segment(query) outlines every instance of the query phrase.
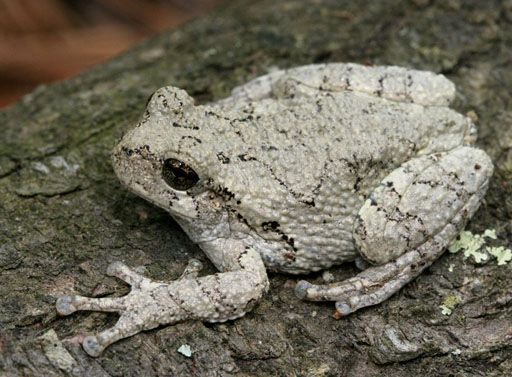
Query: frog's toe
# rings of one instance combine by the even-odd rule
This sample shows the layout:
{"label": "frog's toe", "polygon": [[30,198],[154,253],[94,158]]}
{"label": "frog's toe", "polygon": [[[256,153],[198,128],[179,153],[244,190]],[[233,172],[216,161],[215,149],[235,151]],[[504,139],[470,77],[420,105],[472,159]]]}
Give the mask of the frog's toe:
{"label": "frog's toe", "polygon": [[93,357],[97,357],[102,353],[105,348],[105,347],[99,344],[97,336],[89,336],[85,337],[82,343],[83,348],[86,353]]}
{"label": "frog's toe", "polygon": [[302,300],[302,299],[306,299],[308,295],[308,290],[313,289],[315,286],[307,281],[303,280],[302,280],[297,283],[297,284],[295,288],[295,293],[298,298]]}
{"label": "frog's toe", "polygon": [[76,311],[87,310],[111,312],[117,312],[125,309],[125,301],[123,297],[117,298],[92,298],[75,295],[73,296],[63,296],[57,299],[56,306],[57,312],[61,315],[68,315],[73,313]]}
{"label": "frog's toe", "polygon": [[107,347],[121,339],[135,335],[141,331],[151,329],[156,327],[160,324],[157,318],[159,316],[158,309],[145,307],[140,307],[139,309],[133,308],[130,310],[122,312],[119,319],[115,325],[95,335],[91,335],[84,338],[82,345],[85,352],[91,356],[96,357],[100,355]]}
{"label": "frog's toe", "polygon": [[116,277],[133,287],[139,287],[144,282],[149,280],[136,272],[120,261],[117,261],[110,264],[107,268],[107,275]]}
{"label": "frog's toe", "polygon": [[370,293],[363,293],[361,292],[335,302],[335,306],[336,310],[334,316],[335,319],[339,319],[352,313],[362,308],[375,305],[383,302],[399,290],[402,284],[397,284],[400,280],[394,280],[390,283],[385,284],[380,288],[376,289]]}
{"label": "frog's toe", "polygon": [[335,303],[335,305],[336,311],[334,315],[334,318],[338,319],[347,315],[353,312],[354,311],[346,301],[339,301]]}
{"label": "frog's toe", "polygon": [[64,316],[69,315],[73,313],[77,310],[73,303],[74,302],[73,297],[73,296],[66,295],[58,298],[56,304],[56,309],[59,314]]}

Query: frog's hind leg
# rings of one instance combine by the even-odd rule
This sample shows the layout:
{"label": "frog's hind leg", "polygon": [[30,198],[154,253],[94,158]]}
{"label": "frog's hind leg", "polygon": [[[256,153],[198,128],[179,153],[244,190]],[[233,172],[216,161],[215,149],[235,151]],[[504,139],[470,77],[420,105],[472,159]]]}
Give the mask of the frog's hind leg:
{"label": "frog's hind leg", "polygon": [[292,98],[298,96],[313,96],[321,92],[334,92],[349,91],[358,92],[399,102],[412,102],[427,106],[448,106],[455,96],[455,85],[444,76],[427,71],[422,71],[394,66],[367,66],[350,63],[329,63],[327,64],[315,64],[274,71],[250,81],[245,84],[234,89],[231,96],[227,101],[234,102],[245,102],[259,100],[272,97],[277,98]]}
{"label": "frog's hind leg", "polygon": [[268,288],[268,281],[264,264],[258,252],[244,246],[242,242],[234,241],[229,244],[220,240],[221,245],[226,247],[218,252],[224,254],[218,258],[223,260],[223,272],[202,277],[196,277],[202,266],[199,261],[191,260],[185,271],[178,280],[167,283],[154,281],[135,272],[120,262],[115,262],[109,266],[107,273],[123,280],[131,286],[131,292],[125,296],[114,298],[91,298],[80,296],[64,296],[57,299],[56,307],[59,314],[68,315],[76,311],[85,310],[116,312],[120,314],[118,322],[114,326],[95,335],[87,336],[83,342],[83,348],[91,356],[99,356],[107,346],[119,340],[133,335],[141,331],[152,329],[160,325],[171,324],[188,319],[196,319],[213,322],[220,322],[240,317],[250,310]]}
{"label": "frog's hind leg", "polygon": [[[429,266],[444,252],[445,243],[434,239],[430,242],[426,243],[420,248],[410,251],[394,260],[383,265],[370,267],[354,277],[341,282],[328,285],[314,285],[305,281],[300,281],[296,287],[296,293],[299,298],[311,301],[336,301],[336,318],[347,315],[359,309],[381,303],[387,299],[420,274],[423,270]],[[446,233],[458,234],[451,225],[446,228]]]}
{"label": "frog's hind leg", "polygon": [[400,102],[411,102],[426,106],[447,106],[453,100],[456,91],[453,83],[444,76],[427,71],[422,71],[394,66],[367,66],[349,63],[328,63],[330,64],[310,65],[290,69],[277,80],[273,87],[273,94],[277,97],[304,95],[313,95],[319,92],[337,92],[348,91],[357,92]]}
{"label": "frog's hind leg", "polygon": [[368,66],[351,63],[328,63],[326,64],[314,64],[273,71],[265,75],[260,76],[232,90],[231,96],[216,103],[217,106],[228,108],[235,108],[249,102],[261,100],[267,98],[294,98],[300,96],[314,96],[321,92],[336,92],[347,91],[358,92],[399,102],[411,102],[426,106],[448,106],[455,97],[455,85],[444,76],[427,71],[422,71],[394,66]]}
{"label": "frog's hind leg", "polygon": [[377,304],[385,300],[418,275],[438,258],[449,244],[460,232],[476,210],[486,190],[493,168],[490,159],[483,151],[469,147],[461,147],[446,153],[419,157],[404,164],[386,177],[381,184],[369,197],[359,212],[359,218],[354,231],[354,237],[363,258],[376,265],[367,269],[350,279],[339,283],[317,286],[301,280],[296,288],[296,293],[300,298],[316,301],[336,301],[337,314],[345,315],[364,307]]}

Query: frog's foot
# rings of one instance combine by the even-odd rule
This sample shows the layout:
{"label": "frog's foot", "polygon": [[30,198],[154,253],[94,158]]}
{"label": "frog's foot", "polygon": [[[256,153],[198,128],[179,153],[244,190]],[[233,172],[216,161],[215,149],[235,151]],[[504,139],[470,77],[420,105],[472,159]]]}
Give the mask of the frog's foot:
{"label": "frog's foot", "polygon": [[325,285],[315,285],[305,281],[300,281],[297,285],[295,291],[297,296],[303,300],[318,301],[335,301],[336,311],[334,315],[336,319],[349,314],[361,308],[378,304],[384,301],[421,273],[426,268],[434,262],[444,251],[444,243],[441,239],[444,234],[449,232],[457,234],[457,230],[451,223],[443,233],[416,249],[408,252],[399,257],[395,260],[384,265],[371,267],[365,270],[354,277],[341,282]]}
{"label": "frog's foot", "polygon": [[364,259],[376,265],[365,270],[352,278],[337,284],[316,286],[304,281],[299,282],[296,288],[297,295],[303,299],[317,301],[336,301],[337,316],[346,315],[361,308],[380,303],[395,293],[429,266],[439,257],[450,243],[460,232],[476,210],[486,190],[493,169],[490,159],[483,151],[469,147],[460,147],[450,152],[427,156],[422,156],[407,162],[387,176],[366,202],[359,212],[359,218],[354,231],[354,237],[360,252]]}
{"label": "frog's foot", "polygon": [[[96,335],[84,337],[83,348],[90,356],[99,356],[106,347],[120,339],[131,336],[141,331],[153,328],[162,323],[174,323],[183,317],[182,309],[177,301],[174,309],[169,305],[170,293],[168,284],[154,282],[135,272],[120,262],[114,262],[107,268],[107,274],[123,280],[131,286],[131,292],[126,296],[114,298],[92,298],[80,296],[62,296],[57,300],[56,307],[59,314],[68,315],[81,310],[112,312],[117,312],[121,315],[115,326]],[[159,308],[172,309],[167,312],[158,312]],[[163,305],[158,304],[162,300]]]}
{"label": "frog's foot", "polygon": [[197,274],[202,266],[198,260],[191,260],[180,278],[169,283],[153,281],[135,272],[122,263],[116,262],[108,267],[107,273],[124,281],[132,287],[130,293],[122,297],[91,298],[80,296],[64,296],[57,299],[56,307],[59,314],[68,315],[80,310],[119,312],[119,319],[113,327],[93,336],[87,336],[83,342],[83,348],[90,356],[99,356],[106,347],[120,339],[166,324],[172,324],[187,319],[196,319],[213,322],[219,322],[240,317],[253,307],[268,286],[268,282],[264,265],[259,254],[251,249],[240,248],[231,249],[232,259],[226,259],[225,272],[198,278]]}

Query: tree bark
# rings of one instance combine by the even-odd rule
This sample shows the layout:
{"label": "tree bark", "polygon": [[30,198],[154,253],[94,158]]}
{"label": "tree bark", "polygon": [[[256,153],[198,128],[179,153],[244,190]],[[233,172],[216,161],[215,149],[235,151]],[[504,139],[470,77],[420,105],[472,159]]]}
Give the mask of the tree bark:
{"label": "tree bark", "polygon": [[[192,256],[208,264],[207,274],[215,271],[197,247],[190,242],[169,215],[124,190],[113,174],[108,154],[118,138],[137,121],[151,92],[168,84],[184,88],[200,103],[226,97],[231,88],[271,69],[323,62],[351,62],[399,65],[442,72],[457,84],[456,110],[478,116],[479,145],[493,158],[496,168],[486,200],[468,226],[474,232],[497,229],[496,245],[512,245],[512,2],[492,0],[274,1],[235,0],[215,13],[161,35],[100,66],[70,80],[40,88],[0,114],[0,374],[8,376],[228,376],[232,375],[257,376],[512,376],[512,263],[500,266],[494,261],[479,265],[459,254],[445,254],[426,272],[386,302],[338,320],[332,319],[333,305],[298,301],[292,291],[298,276],[271,275],[271,290],[253,312],[238,320],[214,325],[191,321],[146,332],[112,345],[97,359],[86,356],[78,343],[85,334],[112,326],[117,316],[103,313],[78,313],[68,317],[57,317],[54,303],[59,294],[75,292],[87,296],[124,295],[128,286],[104,274],[109,263],[120,259],[155,279],[168,280],[177,278]],[[337,280],[353,275],[357,270],[350,264],[330,269]],[[452,297],[457,303],[451,315],[443,315],[439,306]],[[191,346],[192,356],[188,358],[176,350],[184,344]],[[322,273],[307,276],[310,281],[322,282]]]}

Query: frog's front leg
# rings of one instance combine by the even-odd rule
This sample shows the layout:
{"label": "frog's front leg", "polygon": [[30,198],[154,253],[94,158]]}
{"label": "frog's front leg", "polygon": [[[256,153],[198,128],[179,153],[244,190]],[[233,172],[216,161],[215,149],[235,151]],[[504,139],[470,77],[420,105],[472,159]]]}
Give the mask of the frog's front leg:
{"label": "frog's front leg", "polygon": [[336,301],[337,315],[346,315],[361,308],[380,303],[392,295],[417,276],[440,256],[448,245],[460,232],[476,210],[487,188],[493,167],[489,157],[481,150],[469,147],[460,147],[450,152],[418,157],[404,164],[387,176],[368,198],[360,211],[354,232],[354,239],[363,258],[376,265],[365,270],[353,278],[342,282],[329,285],[313,285],[304,281],[299,282],[296,288],[297,295],[303,299],[317,301]]}
{"label": "frog's front leg", "polygon": [[213,322],[219,322],[243,316],[261,297],[268,287],[268,281],[264,265],[259,254],[255,251],[245,247],[241,242],[236,245],[230,245],[229,252],[222,256],[224,272],[197,278],[197,273],[202,266],[197,261],[193,261],[178,280],[168,283],[153,281],[138,274],[118,261],[109,266],[107,273],[127,282],[131,287],[130,294],[116,298],[91,298],[80,296],[64,296],[58,299],[56,306],[60,315],[68,315],[79,310],[117,312],[121,315],[115,326],[96,335],[86,337],[83,342],[83,348],[90,356],[98,356],[109,345],[121,339],[161,325],[171,324],[188,319],[196,319]]}

